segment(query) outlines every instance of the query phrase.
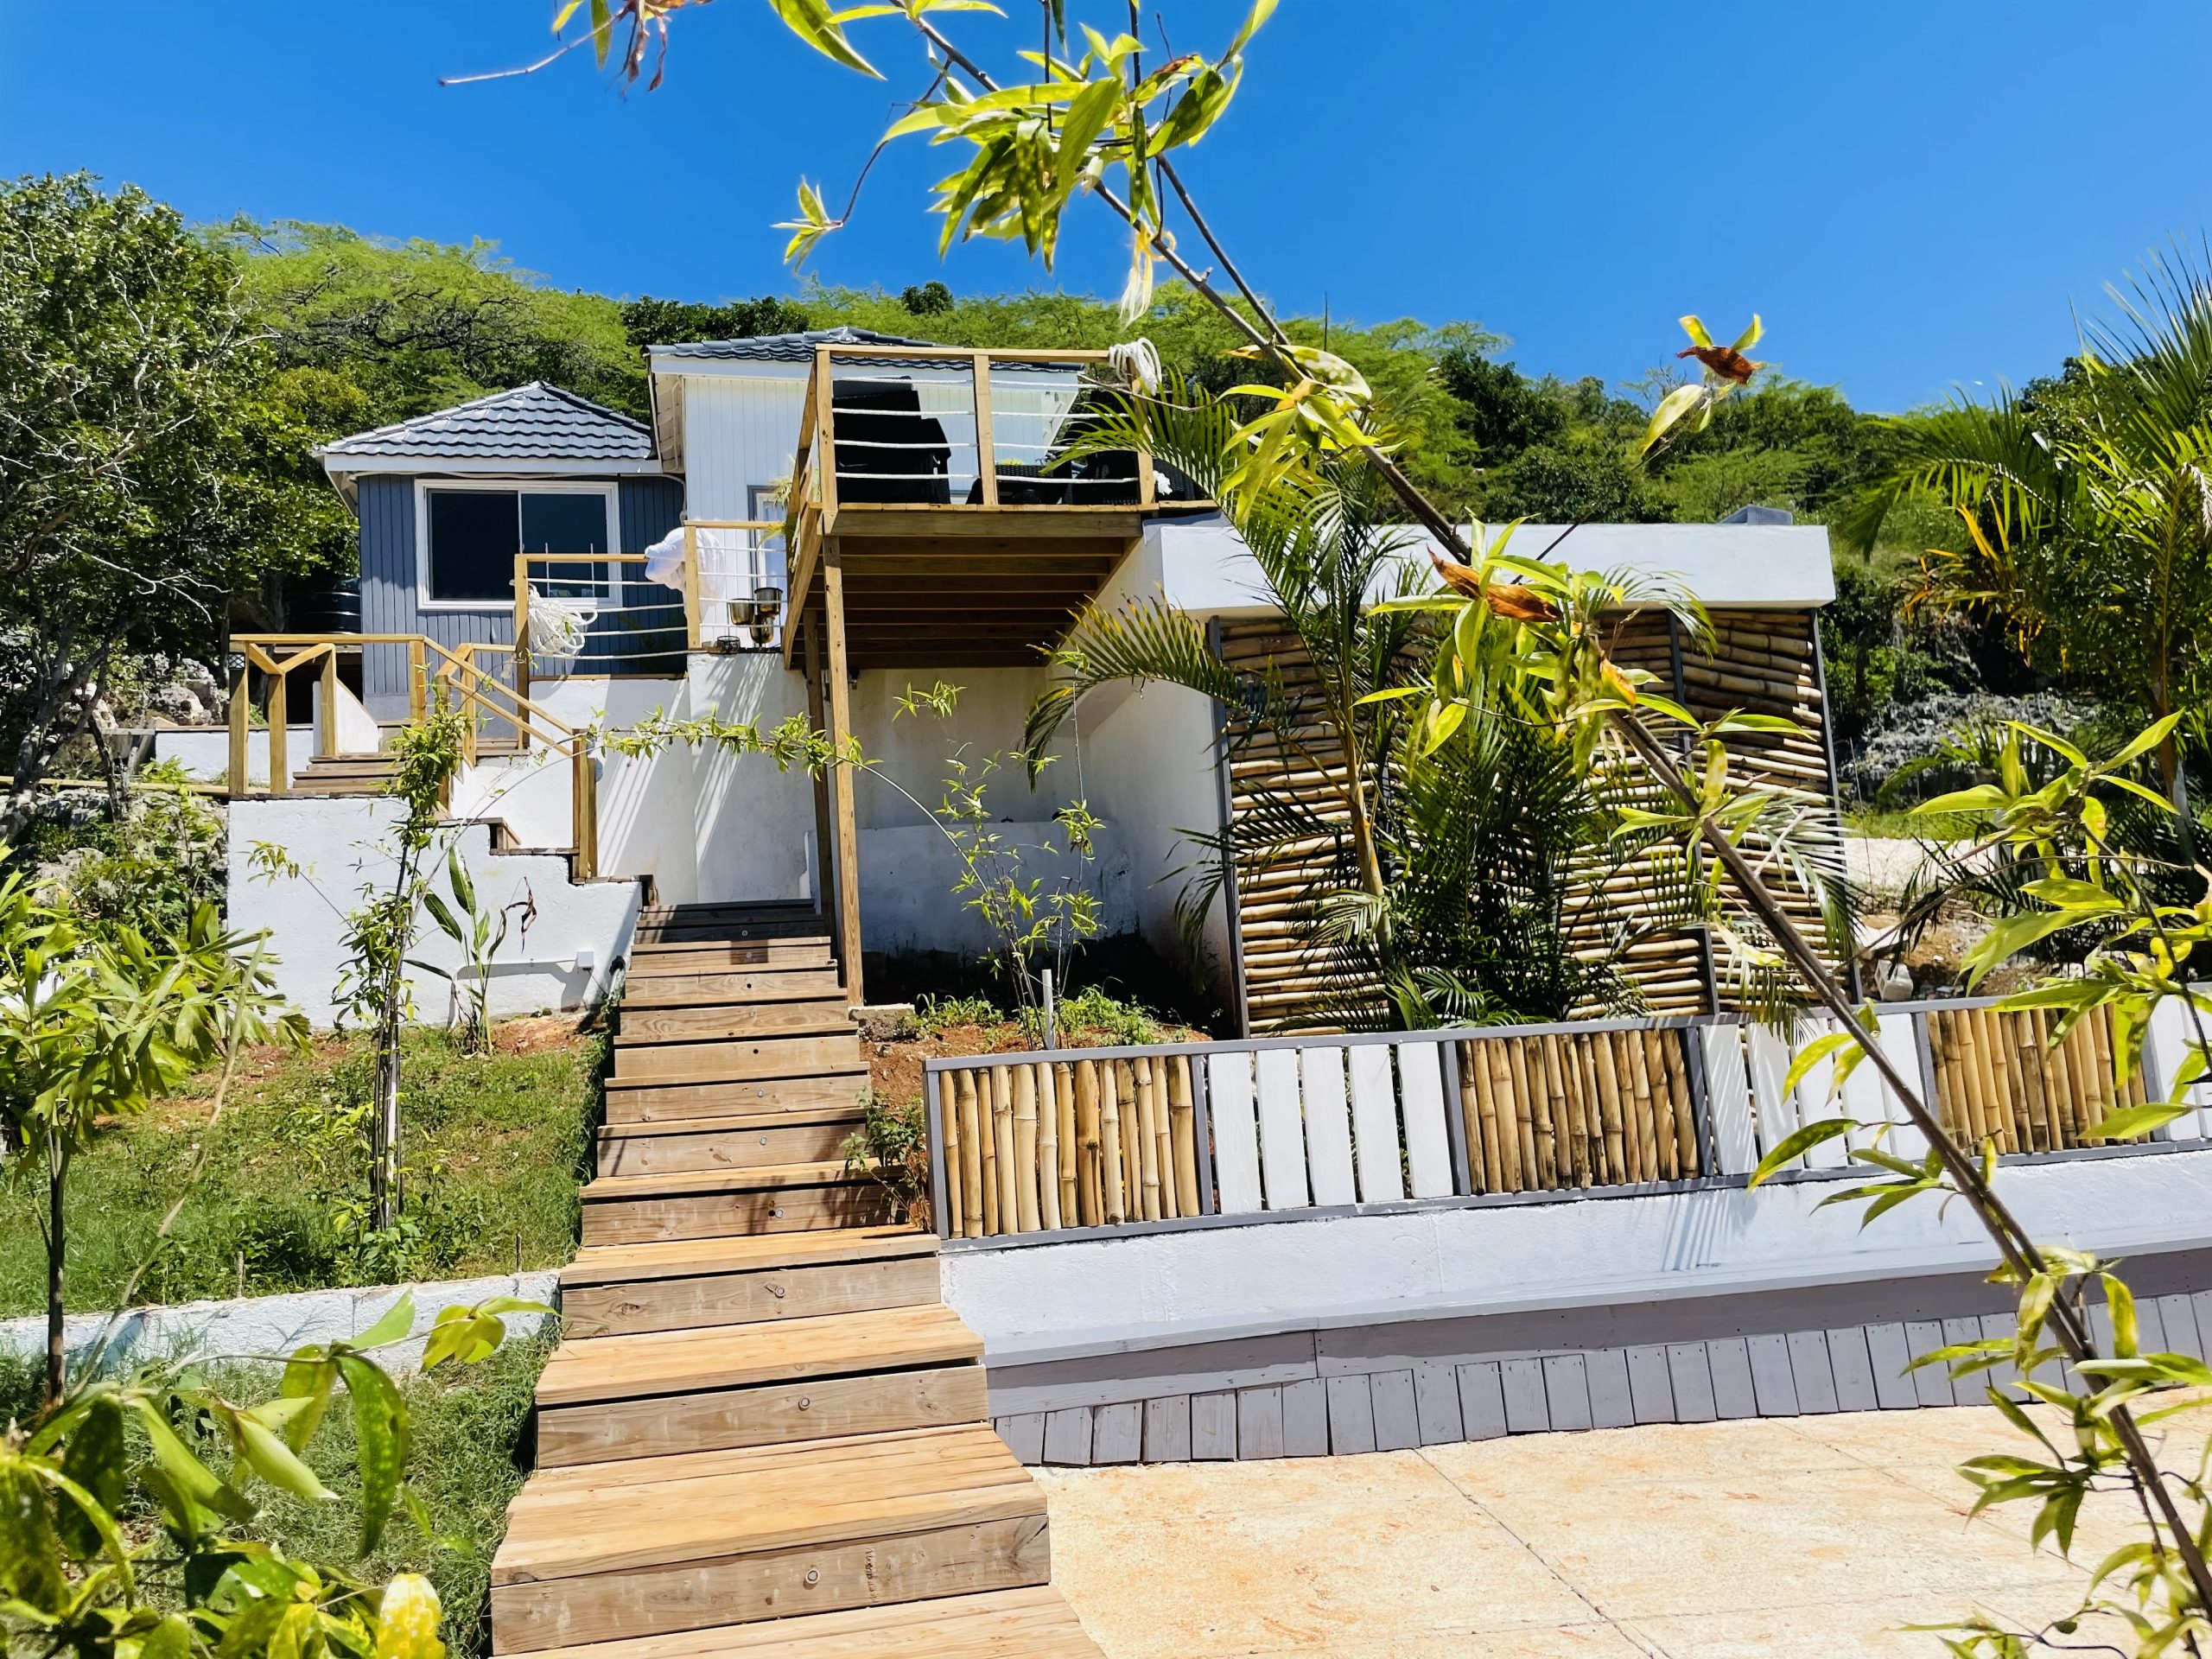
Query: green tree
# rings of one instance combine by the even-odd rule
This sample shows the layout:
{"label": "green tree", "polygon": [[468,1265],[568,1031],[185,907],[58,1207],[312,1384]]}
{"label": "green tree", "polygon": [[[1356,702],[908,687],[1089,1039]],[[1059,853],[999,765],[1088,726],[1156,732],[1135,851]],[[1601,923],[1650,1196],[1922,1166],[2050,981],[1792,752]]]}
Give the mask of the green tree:
{"label": "green tree", "polygon": [[279,1035],[303,1042],[306,1025],[298,1014],[278,1016],[273,986],[259,956],[243,956],[252,942],[223,931],[213,904],[200,906],[181,936],[155,943],[130,927],[87,937],[67,912],[40,903],[19,874],[0,880],[0,1112],[46,1187],[42,1224],[48,1253],[46,1398],[58,1402],[64,1384],[64,1293],[69,1231],[67,1187],[71,1160],[88,1144],[100,1120],[140,1112],[226,1051]]}
{"label": "green tree", "polygon": [[2159,721],[2177,713],[2157,754],[2164,785],[2178,799],[2183,783],[2179,735],[2212,741],[2212,276],[2180,254],[2157,260],[2128,290],[2113,289],[2117,315],[2088,329],[2082,353],[2065,376],[2024,396],[2006,392],[1893,425],[1894,460],[1848,517],[1845,533],[1856,544],[1871,547],[1897,506],[1928,502],[1950,512],[1967,533],[1962,548],[1933,550],[1923,564],[1925,601],[1971,617],[1999,620],[2029,663]]}
{"label": "green tree", "polygon": [[296,410],[265,380],[267,359],[235,301],[232,264],[188,232],[175,214],[132,188],[105,194],[89,175],[0,181],[0,741],[14,782],[0,813],[0,837],[11,837],[63,750],[96,731],[103,683],[129,651],[212,656],[223,634],[230,596],[322,543],[343,510],[320,483],[312,489],[270,455],[291,454]]}
{"label": "green tree", "polygon": [[800,304],[772,296],[719,304],[646,297],[622,302],[619,311],[626,338],[634,348],[804,331],[813,326],[808,311]]}

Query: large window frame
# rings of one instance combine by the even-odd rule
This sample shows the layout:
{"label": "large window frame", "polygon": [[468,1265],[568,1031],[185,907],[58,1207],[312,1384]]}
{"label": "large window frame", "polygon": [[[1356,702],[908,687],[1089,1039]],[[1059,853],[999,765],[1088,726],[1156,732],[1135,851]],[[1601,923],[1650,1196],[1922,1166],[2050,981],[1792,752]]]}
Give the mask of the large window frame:
{"label": "large window frame", "polygon": [[[512,615],[514,607],[511,584],[506,598],[438,599],[433,596],[430,497],[433,493],[478,492],[523,495],[571,494],[597,496],[604,501],[607,555],[620,553],[620,484],[610,481],[518,477],[417,478],[415,481],[415,519],[416,607],[424,612]],[[563,590],[594,589],[601,601],[613,604],[620,600],[618,567],[604,561],[594,561],[602,575],[594,582],[562,582]]]}

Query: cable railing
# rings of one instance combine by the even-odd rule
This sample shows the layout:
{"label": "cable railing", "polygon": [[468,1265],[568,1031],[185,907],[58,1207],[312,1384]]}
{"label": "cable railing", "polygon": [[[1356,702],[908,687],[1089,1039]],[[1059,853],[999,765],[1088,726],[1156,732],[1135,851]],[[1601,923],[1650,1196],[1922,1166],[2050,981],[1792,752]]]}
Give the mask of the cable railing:
{"label": "cable railing", "polygon": [[[486,732],[521,753],[536,742],[568,764],[570,777],[573,876],[582,881],[597,874],[597,768],[587,734],[569,725],[529,697],[526,683],[511,683],[479,660],[486,658],[519,680],[524,673],[521,653],[513,645],[471,643],[448,647],[418,633],[233,634],[234,659],[227,712],[229,754],[226,792],[232,800],[287,797],[300,792],[292,780],[288,748],[289,679],[295,671],[315,667],[320,683],[311,758],[362,758],[373,752],[340,749],[340,653],[370,647],[404,647],[410,721],[420,722],[433,705],[454,708],[467,714],[461,741],[463,766],[479,765],[486,753]],[[269,783],[258,791],[251,786],[249,760],[253,702],[252,672],[264,676],[269,750]]]}
{"label": "cable railing", "polygon": [[[1919,1160],[1927,1147],[1873,1066],[1858,1066],[1834,1089],[1830,1059],[1791,1079],[1792,1054],[1835,1027],[1825,1019],[1806,1020],[1789,1038],[1737,1014],[1070,1050],[931,1058],[924,1066],[933,1222],[941,1236],[969,1239],[1303,1217],[1371,1208],[1741,1185],[1759,1163],[1808,1123],[1847,1116],[1866,1127],[1790,1158],[1784,1177],[1808,1179],[1861,1169],[1855,1150]],[[2152,1023],[2140,1068],[2115,1082],[2114,1032],[2103,1014],[2081,1021],[2060,1041],[2048,1011],[2002,1009],[1993,998],[1885,1006],[1876,1017],[1876,1038],[1961,1142],[2005,1157],[2068,1156],[2107,1147],[2098,1130],[2107,1115],[2160,1094],[2190,1047],[2177,1010]],[[2212,1142],[2212,1082],[2193,1089],[2188,1114],[2144,1144],[2113,1147],[2117,1154]]]}

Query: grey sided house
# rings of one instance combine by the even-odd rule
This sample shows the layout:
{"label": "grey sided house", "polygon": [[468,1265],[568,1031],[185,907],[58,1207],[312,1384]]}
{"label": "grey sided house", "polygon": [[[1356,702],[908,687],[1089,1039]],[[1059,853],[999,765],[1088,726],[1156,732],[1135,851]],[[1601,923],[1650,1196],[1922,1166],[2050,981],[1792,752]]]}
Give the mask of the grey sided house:
{"label": "grey sided house", "polygon": [[[362,632],[423,635],[443,645],[514,645],[518,559],[535,558],[538,590],[575,601],[588,625],[575,671],[681,673],[684,639],[682,594],[642,579],[639,565],[606,563],[607,555],[639,555],[683,522],[683,482],[664,472],[650,429],[634,419],[554,385],[536,382],[333,442],[320,452],[330,478],[359,515]],[[379,720],[405,718],[410,705],[404,652],[368,647],[363,664],[363,702]],[[622,627],[598,626],[600,607]],[[545,567],[546,556],[570,556],[575,559]]]}

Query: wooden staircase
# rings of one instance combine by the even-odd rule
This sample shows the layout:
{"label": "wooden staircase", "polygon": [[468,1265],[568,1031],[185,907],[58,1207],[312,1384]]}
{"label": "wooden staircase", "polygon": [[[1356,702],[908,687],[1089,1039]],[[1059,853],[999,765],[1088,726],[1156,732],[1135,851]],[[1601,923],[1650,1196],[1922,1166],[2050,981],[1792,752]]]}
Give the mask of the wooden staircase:
{"label": "wooden staircase", "polygon": [[594,1179],[583,1189],[583,1249],[561,1281],[565,1337],[537,1385],[537,1469],[515,1500],[492,1576],[494,1652],[574,1654],[579,1659],[861,1659],[876,1654],[909,1659],[1100,1659],[1049,1580],[1048,1526],[1041,1492],[989,1427],[981,1342],[941,1300],[934,1237],[889,1222],[880,1189],[846,1170],[840,1147],[860,1122],[867,1071],[822,922],[807,906],[682,906],[646,914],[631,960]]}

